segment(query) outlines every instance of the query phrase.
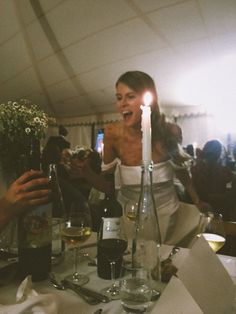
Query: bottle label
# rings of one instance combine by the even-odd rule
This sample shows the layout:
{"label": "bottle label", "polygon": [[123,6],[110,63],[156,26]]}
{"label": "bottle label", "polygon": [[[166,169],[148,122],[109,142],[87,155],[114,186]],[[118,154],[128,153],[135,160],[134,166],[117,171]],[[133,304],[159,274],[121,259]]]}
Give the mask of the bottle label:
{"label": "bottle label", "polygon": [[113,239],[120,238],[120,218],[114,217],[116,218],[103,218],[103,239]]}
{"label": "bottle label", "polygon": [[21,247],[28,248],[36,248],[45,246],[51,243],[51,204],[42,205],[37,207],[38,208],[33,209],[21,218],[20,222],[19,233],[19,243]]}

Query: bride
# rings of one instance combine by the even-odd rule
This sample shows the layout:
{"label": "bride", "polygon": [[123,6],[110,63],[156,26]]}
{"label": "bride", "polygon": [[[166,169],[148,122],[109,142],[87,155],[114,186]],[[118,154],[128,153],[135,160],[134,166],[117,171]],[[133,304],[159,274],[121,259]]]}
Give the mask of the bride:
{"label": "bride", "polygon": [[[93,173],[86,163],[82,167],[73,170],[86,178],[95,188],[106,193],[111,193],[113,188],[115,186],[118,195],[118,199],[123,205],[129,200],[138,201],[140,190],[142,154],[141,107],[143,100],[143,94],[147,91],[152,92],[153,100],[151,107],[152,147],[152,159],[154,164],[153,175],[153,189],[157,207],[162,238],[163,242],[169,244],[185,244],[186,240],[197,226],[199,218],[199,210],[203,210],[209,206],[201,201],[195,190],[185,165],[187,157],[182,151],[178,143],[179,130],[176,125],[166,122],[164,115],[160,113],[157,98],[157,93],[154,81],[148,74],[138,71],[129,71],[120,76],[116,83],[117,110],[122,115],[122,120],[118,122],[112,123],[106,126],[104,140],[103,169],[103,177]],[[179,179],[192,199],[194,205],[180,203],[176,194],[173,180],[175,176]],[[106,179],[109,174],[114,175],[114,186],[112,182]]]}

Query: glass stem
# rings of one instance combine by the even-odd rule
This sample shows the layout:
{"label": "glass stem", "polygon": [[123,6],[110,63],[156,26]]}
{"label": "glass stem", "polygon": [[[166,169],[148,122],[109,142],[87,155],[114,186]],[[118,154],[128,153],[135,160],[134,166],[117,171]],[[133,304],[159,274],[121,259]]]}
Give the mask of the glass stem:
{"label": "glass stem", "polygon": [[116,265],[115,261],[111,261],[110,263],[111,269],[111,276],[112,284],[112,288],[115,288],[116,287],[115,280],[115,265]]}
{"label": "glass stem", "polygon": [[78,250],[79,252],[78,247],[77,247],[75,248],[74,249],[74,273],[73,277],[75,278],[78,277],[78,254],[79,256]]}

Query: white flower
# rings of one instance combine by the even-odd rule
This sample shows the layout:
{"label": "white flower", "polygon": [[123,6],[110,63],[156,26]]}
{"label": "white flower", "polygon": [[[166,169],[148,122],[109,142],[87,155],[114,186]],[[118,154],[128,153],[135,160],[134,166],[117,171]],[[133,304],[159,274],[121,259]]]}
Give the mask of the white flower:
{"label": "white flower", "polygon": [[25,129],[26,134],[29,134],[31,131],[32,130],[28,127],[26,128]]}

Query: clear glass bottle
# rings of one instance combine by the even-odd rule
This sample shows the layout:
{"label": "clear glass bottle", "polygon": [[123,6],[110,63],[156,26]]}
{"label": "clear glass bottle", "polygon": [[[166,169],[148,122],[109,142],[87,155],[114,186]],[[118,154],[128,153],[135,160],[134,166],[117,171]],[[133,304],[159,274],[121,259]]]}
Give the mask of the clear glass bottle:
{"label": "clear glass bottle", "polygon": [[161,236],[160,231],[157,211],[152,188],[152,177],[153,165],[151,161],[150,163],[143,163],[142,167],[141,188],[137,215],[135,223],[135,231],[132,248],[132,257],[133,277],[146,280],[151,282],[161,282],[161,263],[160,258]]}
{"label": "clear glass bottle", "polygon": [[52,217],[59,218],[60,218],[65,215],[65,207],[63,198],[61,190],[59,183],[57,172],[57,165],[55,164],[50,164],[49,167],[49,171],[48,175],[50,182],[50,187],[52,191],[52,197],[51,195],[52,201]]}
{"label": "clear glass bottle", "polygon": [[49,167],[49,171],[48,175],[50,182],[50,186],[52,193],[51,192],[52,210],[52,264],[56,264],[60,261],[64,254],[65,248],[65,244],[63,240],[62,242],[60,231],[62,220],[66,213],[65,206],[58,178],[57,171],[57,165],[55,164],[50,164]]}

